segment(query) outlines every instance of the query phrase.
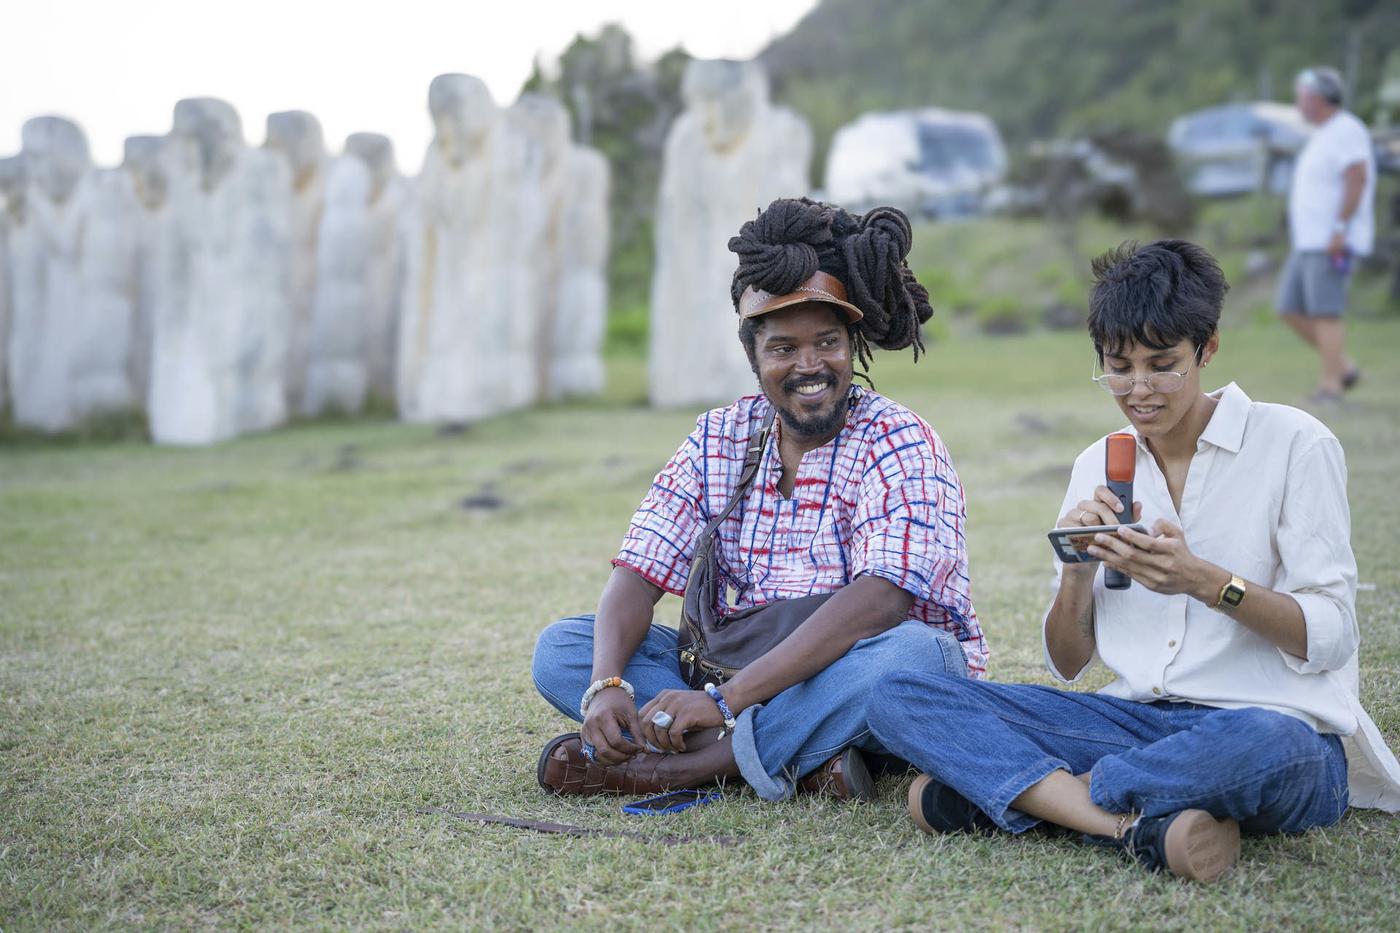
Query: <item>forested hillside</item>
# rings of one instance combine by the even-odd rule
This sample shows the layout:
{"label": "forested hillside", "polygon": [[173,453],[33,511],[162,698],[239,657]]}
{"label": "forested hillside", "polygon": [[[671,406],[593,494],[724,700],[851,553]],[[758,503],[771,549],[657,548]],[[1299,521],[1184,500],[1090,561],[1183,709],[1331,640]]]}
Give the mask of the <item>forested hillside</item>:
{"label": "forested hillside", "polygon": [[1041,137],[1125,127],[1160,133],[1181,112],[1226,101],[1258,97],[1291,98],[1291,76],[1309,64],[1328,63],[1343,70],[1354,84],[1356,108],[1364,114],[1372,107],[1385,53],[1400,46],[1400,3],[1375,0],[897,0],[823,0],[815,10],[760,55],[773,78],[776,96],[812,121],[821,160],[835,129],[867,110],[932,105],[985,111],[997,121],[1011,146]]}
{"label": "forested hillside", "polygon": [[[790,32],[759,55],[773,79],[776,97],[810,120],[816,133],[813,183],[820,186],[831,136],[837,128],[865,111],[931,105],[985,111],[998,123],[1014,155],[1033,139],[1127,128],[1162,134],[1174,117],[1188,110],[1238,99],[1290,99],[1292,76],[1305,65],[1329,62],[1344,71],[1356,89],[1354,108],[1369,117],[1387,52],[1400,48],[1400,2],[1379,0],[824,0]],[[555,62],[540,62],[525,89],[554,95],[571,110],[576,138],[603,151],[613,166],[611,300],[640,338],[652,259],[652,221],[662,145],[671,121],[681,108],[678,85],[689,55],[679,47],[651,62],[640,59],[624,26],[613,24],[590,36],[579,36]]]}

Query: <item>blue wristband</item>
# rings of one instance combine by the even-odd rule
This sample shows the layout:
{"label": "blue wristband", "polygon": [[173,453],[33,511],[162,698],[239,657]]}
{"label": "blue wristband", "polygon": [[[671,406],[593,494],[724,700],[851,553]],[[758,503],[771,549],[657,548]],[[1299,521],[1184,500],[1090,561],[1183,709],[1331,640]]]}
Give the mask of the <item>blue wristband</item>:
{"label": "blue wristband", "polygon": [[724,720],[724,727],[721,737],[728,734],[735,728],[736,720],[723,696],[716,685],[712,683],[705,683],[703,689],[716,703]]}

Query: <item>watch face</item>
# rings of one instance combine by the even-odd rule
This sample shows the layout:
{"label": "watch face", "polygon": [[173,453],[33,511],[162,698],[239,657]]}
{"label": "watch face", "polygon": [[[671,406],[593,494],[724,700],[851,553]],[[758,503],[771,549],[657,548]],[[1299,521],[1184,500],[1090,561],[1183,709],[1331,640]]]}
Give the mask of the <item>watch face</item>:
{"label": "watch face", "polygon": [[1240,605],[1245,594],[1245,590],[1232,584],[1227,586],[1223,592],[1221,600],[1224,604],[1234,608]]}

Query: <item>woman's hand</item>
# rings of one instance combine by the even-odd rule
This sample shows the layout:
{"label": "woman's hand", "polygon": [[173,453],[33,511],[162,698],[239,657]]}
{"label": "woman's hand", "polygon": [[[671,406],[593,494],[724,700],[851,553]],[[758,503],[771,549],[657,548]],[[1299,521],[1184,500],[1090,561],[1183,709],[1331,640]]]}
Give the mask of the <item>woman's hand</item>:
{"label": "woman's hand", "polygon": [[624,730],[634,737],[640,735],[637,709],[632,698],[622,688],[612,687],[599,691],[590,703],[580,732],[583,742],[593,746],[596,760],[607,765],[619,765],[643,749],[636,742],[628,740],[623,734]]}
{"label": "woman's hand", "polygon": [[1167,595],[1186,593],[1197,598],[1208,588],[1211,576],[1225,573],[1194,555],[1187,545],[1182,528],[1160,519],[1153,525],[1153,535],[1142,534],[1127,528],[1120,528],[1117,534],[1099,534],[1095,536],[1095,544],[1088,549],[1090,554],[1101,559],[1106,565],[1121,571],[1151,591]]}
{"label": "woman's hand", "polygon": [[[640,711],[641,733],[647,742],[664,751],[679,753],[686,750],[683,736],[685,732],[723,726],[724,720],[716,702],[705,691],[687,690],[664,690]],[[664,729],[657,727],[651,717],[659,710],[663,710],[672,717],[672,724]]]}
{"label": "woman's hand", "polygon": [[[1101,485],[1096,488],[1092,499],[1083,500],[1058,520],[1057,528],[1074,527],[1084,527],[1119,524],[1118,513],[1122,505],[1121,501],[1107,486]],[[1066,563],[1061,570],[1070,580],[1091,581],[1097,572],[1097,565],[1091,562]],[[1140,520],[1142,512],[1142,502],[1133,502],[1134,521]]]}
{"label": "woman's hand", "polygon": [[[1101,485],[1095,489],[1093,499],[1083,500],[1058,520],[1056,528],[1075,527],[1084,527],[1119,524],[1118,514],[1122,509],[1122,502],[1107,486]],[[1140,520],[1142,512],[1142,502],[1133,502],[1133,521]]]}

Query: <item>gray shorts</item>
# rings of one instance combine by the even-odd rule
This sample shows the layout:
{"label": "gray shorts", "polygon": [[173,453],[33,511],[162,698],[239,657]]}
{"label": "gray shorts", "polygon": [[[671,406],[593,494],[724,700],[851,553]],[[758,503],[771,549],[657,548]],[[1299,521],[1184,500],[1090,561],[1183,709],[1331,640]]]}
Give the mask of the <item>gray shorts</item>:
{"label": "gray shorts", "polygon": [[1333,267],[1330,255],[1323,251],[1290,252],[1280,278],[1276,300],[1276,309],[1281,314],[1300,314],[1310,317],[1340,317],[1345,310],[1351,271],[1339,272]]}

